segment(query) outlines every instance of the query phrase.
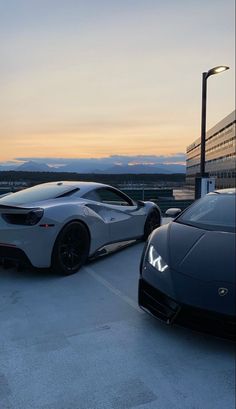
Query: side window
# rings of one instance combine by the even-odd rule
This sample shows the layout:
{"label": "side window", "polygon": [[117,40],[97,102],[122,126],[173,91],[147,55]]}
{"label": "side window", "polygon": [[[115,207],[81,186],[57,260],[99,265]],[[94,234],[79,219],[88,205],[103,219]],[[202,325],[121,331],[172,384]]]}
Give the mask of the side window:
{"label": "side window", "polygon": [[97,202],[101,202],[101,200],[97,192],[98,191],[93,190],[83,195],[83,197],[89,200],[92,200]]}
{"label": "side window", "polygon": [[100,202],[113,205],[128,206],[133,206],[133,203],[131,199],[130,199],[125,195],[120,192],[116,191],[112,189],[101,188],[96,191],[98,195],[100,198]]}

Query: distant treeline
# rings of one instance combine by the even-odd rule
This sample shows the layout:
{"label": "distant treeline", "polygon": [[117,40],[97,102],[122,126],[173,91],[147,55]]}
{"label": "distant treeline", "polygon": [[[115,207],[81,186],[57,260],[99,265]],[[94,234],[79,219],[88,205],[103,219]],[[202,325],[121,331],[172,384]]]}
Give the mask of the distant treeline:
{"label": "distant treeline", "polygon": [[64,172],[35,172],[13,171],[0,171],[0,181],[25,181],[33,185],[39,183],[62,180],[73,181],[91,181],[113,185],[117,185],[125,183],[142,183],[146,184],[150,183],[167,182],[171,182],[183,184],[185,181],[185,174],[97,174],[93,173],[89,174],[83,174]]}

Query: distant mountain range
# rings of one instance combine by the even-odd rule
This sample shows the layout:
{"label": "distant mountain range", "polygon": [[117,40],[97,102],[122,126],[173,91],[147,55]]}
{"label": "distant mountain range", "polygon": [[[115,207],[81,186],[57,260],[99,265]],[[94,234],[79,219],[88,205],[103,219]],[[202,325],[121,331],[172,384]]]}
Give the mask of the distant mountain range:
{"label": "distant mountain range", "polygon": [[181,173],[185,173],[186,169],[184,165],[176,164],[164,164],[160,163],[156,164],[136,164],[132,165],[122,164],[110,166],[100,166],[103,168],[97,168],[97,169],[87,166],[86,167],[81,163],[80,165],[79,161],[76,163],[68,164],[64,166],[56,167],[51,167],[44,163],[40,163],[33,161],[27,161],[22,164],[18,166],[14,165],[0,166],[0,171],[7,170],[23,171],[36,172],[72,172],[81,173],[120,174],[124,173],[137,174],[145,173],[148,174],[154,173],[156,174],[160,173],[164,174]]}
{"label": "distant mountain range", "polygon": [[27,171],[46,172],[50,172],[54,170],[53,168],[48,166],[47,164],[39,163],[33,161],[29,161],[22,164],[15,169],[13,170],[22,171]]}

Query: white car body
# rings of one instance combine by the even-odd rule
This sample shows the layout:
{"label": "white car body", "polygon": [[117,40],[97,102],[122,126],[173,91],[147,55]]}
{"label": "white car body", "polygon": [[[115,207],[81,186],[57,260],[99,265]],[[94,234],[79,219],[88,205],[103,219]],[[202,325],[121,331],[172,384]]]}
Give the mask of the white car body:
{"label": "white car body", "polygon": [[[53,248],[58,235],[65,225],[73,221],[79,221],[85,225],[89,232],[90,239],[89,258],[104,253],[104,249],[112,243],[116,243],[143,238],[146,219],[152,210],[155,209],[162,215],[157,205],[152,202],[135,202],[117,189],[107,185],[90,182],[51,182],[40,185],[0,198],[0,258],[5,259],[25,256],[34,267],[46,268],[51,266]],[[27,225],[19,223],[19,219],[38,209],[44,214],[35,225]],[[111,203],[98,201],[96,195],[106,193],[120,196],[122,203]],[[40,196],[40,188],[42,192],[43,200],[27,201],[27,195],[35,194],[38,200]],[[59,192],[56,197],[50,197],[50,190]],[[49,191],[48,196],[45,201],[45,190]]]}

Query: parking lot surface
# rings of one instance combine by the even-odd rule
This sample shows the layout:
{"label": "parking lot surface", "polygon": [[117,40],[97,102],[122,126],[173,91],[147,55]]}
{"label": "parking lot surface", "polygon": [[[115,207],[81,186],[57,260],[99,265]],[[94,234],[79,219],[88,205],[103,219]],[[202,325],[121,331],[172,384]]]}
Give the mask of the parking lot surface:
{"label": "parking lot surface", "polygon": [[146,409],[233,409],[235,405],[235,362],[234,345],[229,342],[178,327],[168,327],[141,311],[137,304],[137,293],[139,262],[143,244],[139,243],[116,253],[88,264],[77,274],[67,277],[58,277],[44,271],[18,271],[14,269],[0,270],[0,409],[127,409],[131,408]]}

